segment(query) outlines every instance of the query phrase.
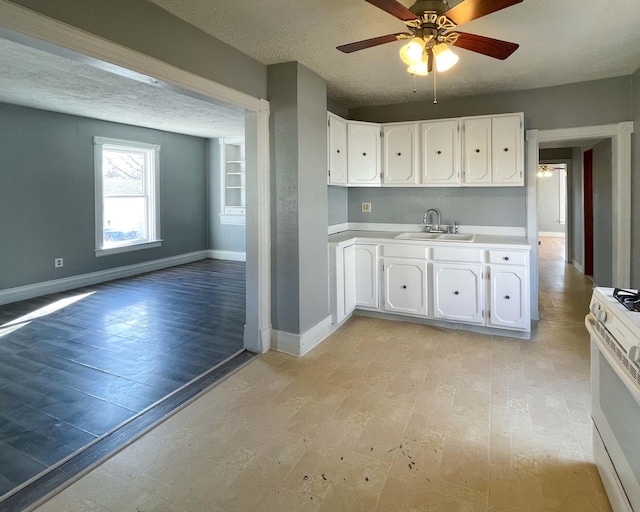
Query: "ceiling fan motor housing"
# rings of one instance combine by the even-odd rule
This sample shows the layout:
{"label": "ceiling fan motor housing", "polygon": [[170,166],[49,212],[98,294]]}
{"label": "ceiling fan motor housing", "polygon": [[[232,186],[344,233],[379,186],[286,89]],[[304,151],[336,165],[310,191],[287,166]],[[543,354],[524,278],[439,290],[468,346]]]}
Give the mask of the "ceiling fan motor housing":
{"label": "ceiling fan motor housing", "polygon": [[418,17],[427,12],[434,12],[438,14],[442,14],[449,10],[449,6],[447,0],[418,0],[408,9]]}

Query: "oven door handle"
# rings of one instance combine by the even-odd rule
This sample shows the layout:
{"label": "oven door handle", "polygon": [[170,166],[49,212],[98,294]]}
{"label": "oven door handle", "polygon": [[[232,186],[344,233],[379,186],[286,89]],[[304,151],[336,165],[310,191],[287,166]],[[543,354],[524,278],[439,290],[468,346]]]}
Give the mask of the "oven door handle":
{"label": "oven door handle", "polygon": [[[585,316],[585,325],[591,336],[591,338],[598,348],[600,353],[607,361],[611,367],[627,388],[637,403],[640,405],[640,384],[634,379],[624,370],[622,362],[613,354],[611,349],[596,330],[597,318],[590,313]],[[621,347],[621,351],[626,355],[626,352]]]}

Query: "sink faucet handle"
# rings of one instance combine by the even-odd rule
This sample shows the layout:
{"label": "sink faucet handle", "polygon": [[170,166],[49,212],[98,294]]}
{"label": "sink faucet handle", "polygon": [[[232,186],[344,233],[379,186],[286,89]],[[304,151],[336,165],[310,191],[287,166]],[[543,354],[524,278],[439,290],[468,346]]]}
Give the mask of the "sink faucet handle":
{"label": "sink faucet handle", "polygon": [[457,221],[454,221],[453,230],[454,228],[454,233],[458,233],[458,230],[459,226]]}

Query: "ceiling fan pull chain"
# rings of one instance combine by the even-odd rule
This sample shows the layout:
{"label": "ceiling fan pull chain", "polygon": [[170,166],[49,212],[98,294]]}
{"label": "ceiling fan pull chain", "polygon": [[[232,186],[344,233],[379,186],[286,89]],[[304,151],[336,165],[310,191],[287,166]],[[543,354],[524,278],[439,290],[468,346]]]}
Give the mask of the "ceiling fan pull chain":
{"label": "ceiling fan pull chain", "polygon": [[413,90],[414,94],[417,93],[416,79],[416,75],[414,73],[413,76]]}
{"label": "ceiling fan pull chain", "polygon": [[437,79],[436,77],[437,73],[437,69],[435,65],[433,67],[433,71],[434,91],[434,104],[437,104]]}

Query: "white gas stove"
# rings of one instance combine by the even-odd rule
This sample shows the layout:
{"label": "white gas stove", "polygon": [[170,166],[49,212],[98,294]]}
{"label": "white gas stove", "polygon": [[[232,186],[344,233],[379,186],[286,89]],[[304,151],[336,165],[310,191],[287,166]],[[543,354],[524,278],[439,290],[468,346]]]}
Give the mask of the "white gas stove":
{"label": "white gas stove", "polygon": [[635,311],[640,299],[636,290],[615,290],[611,288],[594,288],[589,312],[585,319],[585,324],[591,335],[591,369],[594,457],[614,512],[640,512],[640,438],[637,434],[640,422],[640,312]]}

